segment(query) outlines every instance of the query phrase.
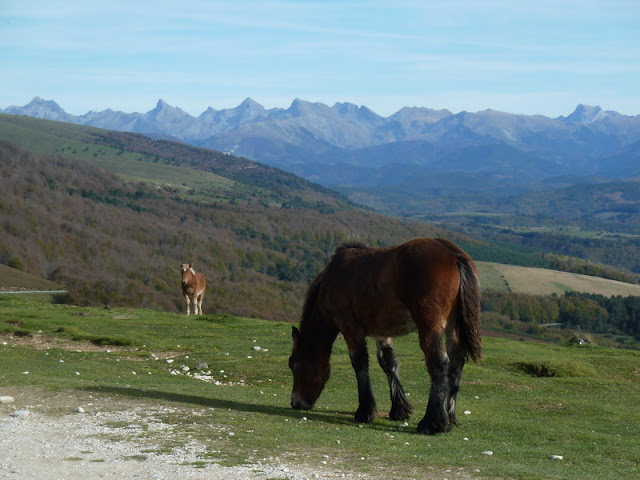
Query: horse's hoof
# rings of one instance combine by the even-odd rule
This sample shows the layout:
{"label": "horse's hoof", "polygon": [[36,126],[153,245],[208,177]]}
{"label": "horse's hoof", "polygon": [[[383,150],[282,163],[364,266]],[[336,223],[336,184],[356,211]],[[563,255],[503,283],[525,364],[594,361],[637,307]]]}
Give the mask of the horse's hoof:
{"label": "horse's hoof", "polygon": [[409,419],[409,418],[413,410],[411,404],[407,401],[401,402],[393,404],[389,414],[389,418],[396,421],[403,421]]}
{"label": "horse's hoof", "polygon": [[410,417],[410,411],[406,411],[402,410],[398,411],[393,411],[393,410],[389,413],[389,417],[391,420],[398,421],[404,421],[409,419]]}
{"label": "horse's hoof", "polygon": [[355,421],[358,423],[368,423],[372,422],[375,416],[375,411],[371,412],[363,412],[359,410],[355,412]]}
{"label": "horse's hoof", "polygon": [[440,432],[436,430],[431,427],[423,426],[419,424],[417,428],[418,433],[420,433],[426,435],[434,435],[442,432]]}
{"label": "horse's hoof", "polygon": [[421,433],[427,435],[435,435],[441,433],[445,433],[450,430],[450,426],[438,426],[431,423],[423,421],[419,422],[417,429],[418,433]]}

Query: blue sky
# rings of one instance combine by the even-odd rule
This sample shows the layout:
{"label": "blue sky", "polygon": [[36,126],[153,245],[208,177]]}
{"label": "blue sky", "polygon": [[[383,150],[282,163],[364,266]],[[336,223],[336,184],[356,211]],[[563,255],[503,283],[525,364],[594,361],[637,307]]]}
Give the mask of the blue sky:
{"label": "blue sky", "polygon": [[640,2],[636,0],[493,0],[299,1],[111,0],[107,2],[79,1],[0,0],[0,108],[28,103],[34,96],[55,100],[69,113],[78,114],[109,108],[130,112],[151,111],[159,98],[196,116],[210,106],[216,109],[236,107],[247,96],[267,107],[288,107],[294,98],[323,103],[348,102],[367,106],[382,116],[389,116],[405,105],[473,112],[489,108],[514,113],[541,114],[553,117],[570,114],[578,104],[596,105],[628,115],[640,115]]}

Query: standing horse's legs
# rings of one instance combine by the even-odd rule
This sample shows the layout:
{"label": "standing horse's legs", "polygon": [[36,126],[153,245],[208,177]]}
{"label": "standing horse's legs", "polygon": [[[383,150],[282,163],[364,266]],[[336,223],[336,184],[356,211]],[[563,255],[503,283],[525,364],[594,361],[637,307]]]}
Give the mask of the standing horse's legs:
{"label": "standing horse's legs", "polygon": [[390,338],[377,340],[377,356],[379,364],[385,373],[389,382],[391,402],[391,408],[389,416],[392,420],[404,420],[408,419],[411,413],[412,409],[401,384],[398,375],[398,366],[395,353],[392,347],[392,343]]}
{"label": "standing horse's legs", "polygon": [[447,408],[451,425],[459,425],[457,421],[455,412],[456,408],[456,401],[462,373],[466,360],[466,353],[457,340],[453,326],[448,326],[446,334],[447,340],[447,351],[449,359],[448,377],[449,383],[449,392]]}
{"label": "standing horse's legs", "polygon": [[[185,294],[184,296],[186,305],[187,312],[187,316],[191,315],[190,314],[190,296]],[[195,306],[194,304],[194,308],[195,310]]]}
{"label": "standing horse's legs", "polygon": [[363,337],[358,343],[348,343],[350,359],[356,375],[358,388],[359,405],[355,415],[355,420],[360,423],[368,423],[372,421],[375,415],[376,408],[376,404],[369,376],[369,360],[366,341]]}
{"label": "standing horse's legs", "polygon": [[451,427],[448,410],[445,405],[449,397],[450,392],[448,375],[449,371],[449,360],[443,345],[441,332],[436,331],[432,331],[425,335],[420,334],[420,343],[426,359],[428,372],[431,378],[431,382],[430,393],[426,413],[423,419],[419,422],[418,431],[429,435],[449,431]]}
{"label": "standing horse's legs", "polygon": [[202,307],[203,297],[203,293],[196,297],[196,314],[198,315],[202,315]]}

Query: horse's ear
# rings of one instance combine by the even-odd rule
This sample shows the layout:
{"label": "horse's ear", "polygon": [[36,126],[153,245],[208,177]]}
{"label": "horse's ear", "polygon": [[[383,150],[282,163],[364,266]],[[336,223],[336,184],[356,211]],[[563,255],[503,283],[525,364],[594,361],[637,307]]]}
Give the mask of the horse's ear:
{"label": "horse's ear", "polygon": [[193,264],[189,264],[189,269],[192,269],[193,268]]}

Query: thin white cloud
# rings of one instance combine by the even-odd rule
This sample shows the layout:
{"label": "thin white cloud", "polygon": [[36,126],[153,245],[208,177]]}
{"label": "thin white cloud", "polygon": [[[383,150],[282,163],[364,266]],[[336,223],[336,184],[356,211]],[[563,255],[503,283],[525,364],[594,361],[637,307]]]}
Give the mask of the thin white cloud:
{"label": "thin white cloud", "polygon": [[[225,107],[222,100],[254,96],[268,103],[297,97],[331,103],[352,98],[372,102],[368,107],[388,113],[415,102],[451,100],[450,109],[459,108],[456,99],[466,99],[468,111],[494,100],[496,109],[503,109],[510,103],[521,110],[530,101],[530,110],[544,105],[550,110],[562,94],[573,103],[575,97],[621,99],[633,106],[640,92],[629,85],[640,84],[640,4],[635,0],[583,0],[516,2],[510,0],[394,1],[262,1],[227,2],[192,0],[183,2],[114,0],[110,2],[5,0],[0,21],[0,106],[18,103],[15,99],[50,93],[52,98],[66,97],[93,110],[105,90],[121,104],[154,102],[150,95],[162,94],[193,106],[208,106],[204,98],[219,99],[216,108]],[[543,103],[542,98],[556,98],[555,102]]]}

